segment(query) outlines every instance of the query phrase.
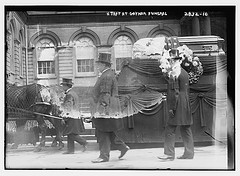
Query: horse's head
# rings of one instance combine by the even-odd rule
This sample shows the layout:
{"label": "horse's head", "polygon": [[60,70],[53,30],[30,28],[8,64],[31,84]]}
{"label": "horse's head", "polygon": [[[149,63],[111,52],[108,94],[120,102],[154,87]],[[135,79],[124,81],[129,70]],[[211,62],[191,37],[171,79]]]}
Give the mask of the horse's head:
{"label": "horse's head", "polygon": [[52,114],[58,116],[62,113],[61,107],[63,103],[65,96],[66,96],[65,91],[61,86],[57,85],[53,85],[49,87],[48,86],[48,90],[50,94],[50,102],[52,106]]}
{"label": "horse's head", "polygon": [[42,102],[49,103],[50,105],[51,101],[51,95],[49,89],[46,87],[41,87],[40,91],[40,95],[42,100]]}
{"label": "horse's head", "polygon": [[58,85],[53,85],[48,88],[50,95],[51,103],[58,106],[62,106],[60,105],[62,104],[65,97],[66,96],[65,91],[66,90],[62,89],[64,88]]}
{"label": "horse's head", "polygon": [[34,104],[32,104],[32,106],[34,109],[34,111],[46,114],[49,114],[51,112],[52,108],[50,93],[47,87],[44,86],[39,84],[34,84],[29,87],[29,91],[32,90],[31,92],[37,91],[36,92],[36,94]]}

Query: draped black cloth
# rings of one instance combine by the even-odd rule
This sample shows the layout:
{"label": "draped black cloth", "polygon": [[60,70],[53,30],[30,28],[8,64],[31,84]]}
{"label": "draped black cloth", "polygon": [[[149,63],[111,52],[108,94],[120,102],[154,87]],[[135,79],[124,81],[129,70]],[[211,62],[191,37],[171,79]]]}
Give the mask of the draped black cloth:
{"label": "draped black cloth", "polygon": [[153,77],[161,77],[162,73],[161,69],[159,67],[160,63],[155,59],[135,59],[131,61],[127,61],[123,63],[123,67],[127,67],[138,74],[147,75]]}
{"label": "draped black cloth", "polygon": [[[162,72],[160,68],[159,67],[160,63],[155,59],[135,59],[131,61],[127,61],[123,63],[123,67],[127,67],[131,69],[133,71],[139,74],[147,75],[153,77],[160,77],[162,76]],[[218,56],[204,56],[200,57],[200,60],[203,66],[203,75],[214,75],[218,72],[221,72],[227,69],[227,60],[225,55],[222,55]]]}
{"label": "draped black cloth", "polygon": [[221,55],[223,56],[209,56],[201,57],[200,60],[202,62],[203,66],[203,75],[214,75],[218,72],[221,72],[227,69],[227,60],[225,55]]}
{"label": "draped black cloth", "polygon": [[[167,119],[166,107],[166,103],[162,99],[164,94],[166,94],[167,86],[167,82],[165,81],[157,60],[153,59],[137,59],[123,63],[122,72],[118,76],[119,86],[119,94],[121,102],[122,109],[128,112],[124,114],[128,117],[128,128],[134,128],[133,115],[139,113],[143,114],[147,117],[155,114],[163,110],[164,122],[165,124]],[[191,108],[193,116],[200,119],[201,126],[207,126],[207,118],[212,117],[213,113],[213,108],[222,108],[226,107],[226,97],[222,96],[216,96],[216,85],[211,82],[205,82],[205,84],[192,84],[190,87],[190,96]],[[208,76],[213,76],[222,71],[226,71],[227,67],[227,63],[226,56],[206,56],[204,57],[199,57],[204,69],[203,75]],[[130,74],[132,73],[138,75],[133,78],[137,80],[134,83],[126,81],[126,74]],[[127,77],[131,77],[131,75],[127,75]]]}

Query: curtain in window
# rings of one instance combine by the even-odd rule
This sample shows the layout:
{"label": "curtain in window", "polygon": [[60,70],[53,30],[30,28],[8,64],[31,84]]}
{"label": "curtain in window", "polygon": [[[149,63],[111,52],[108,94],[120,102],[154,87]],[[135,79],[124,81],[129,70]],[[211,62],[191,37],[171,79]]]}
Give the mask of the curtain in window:
{"label": "curtain in window", "polygon": [[55,49],[53,48],[37,48],[37,55],[38,61],[51,61],[55,59]]}
{"label": "curtain in window", "polygon": [[115,58],[121,58],[132,57],[132,45],[114,45],[114,52]]}
{"label": "curtain in window", "polygon": [[76,50],[76,58],[77,64],[76,62],[77,68],[77,72],[80,73],[90,73],[94,72],[94,60],[96,57],[96,48],[93,42],[90,38],[86,37],[81,37],[75,42]]}
{"label": "curtain in window", "polygon": [[78,59],[93,59],[94,57],[94,47],[90,46],[85,47],[77,46],[76,53],[77,60]]}

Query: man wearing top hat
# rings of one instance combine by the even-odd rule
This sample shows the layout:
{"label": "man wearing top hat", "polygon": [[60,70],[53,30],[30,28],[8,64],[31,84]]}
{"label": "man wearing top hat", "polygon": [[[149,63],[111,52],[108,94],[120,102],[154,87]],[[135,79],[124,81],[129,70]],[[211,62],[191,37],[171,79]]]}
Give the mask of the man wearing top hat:
{"label": "man wearing top hat", "polygon": [[168,120],[167,125],[165,129],[164,154],[165,155],[158,157],[158,158],[164,161],[173,160],[175,159],[175,147],[174,149],[175,142],[175,138],[176,130],[177,126],[180,126],[180,132],[183,140],[184,146],[184,152],[182,156],[178,157],[178,159],[193,159],[194,155],[194,148],[193,137],[191,129],[191,125],[193,124],[193,120],[190,107],[189,92],[189,78],[188,74],[181,66],[181,57],[179,57],[179,51],[176,49],[171,49],[169,55],[170,53],[170,61],[171,65],[175,67],[171,76],[166,77],[168,82],[167,97],[168,111],[169,109]]}
{"label": "man wearing top hat", "polygon": [[83,145],[83,153],[86,149],[87,141],[79,135],[85,130],[83,122],[81,118],[80,119],[79,106],[79,97],[76,92],[75,92],[71,89],[73,85],[72,79],[63,78],[63,83],[62,81],[61,85],[65,91],[65,95],[62,106],[63,106],[64,116],[63,121],[62,121],[65,125],[64,134],[67,135],[67,151],[62,154],[72,154],[75,152],[75,148],[74,141],[78,142],[81,145]]}
{"label": "man wearing top hat", "polygon": [[[120,109],[120,104],[118,96],[117,98],[118,92],[117,82],[114,70],[111,69],[111,54],[105,53],[100,53],[97,63],[97,68],[100,73],[97,81],[92,91],[93,104],[93,121],[96,128],[96,132],[97,138],[99,145],[100,154],[98,158],[92,161],[94,163],[98,163],[105,162],[109,161],[110,155],[111,146],[121,151],[119,159],[123,157],[130,148],[117,136],[117,131],[123,128],[123,119],[119,118],[118,114],[121,110]],[[115,143],[117,139],[118,143]]]}

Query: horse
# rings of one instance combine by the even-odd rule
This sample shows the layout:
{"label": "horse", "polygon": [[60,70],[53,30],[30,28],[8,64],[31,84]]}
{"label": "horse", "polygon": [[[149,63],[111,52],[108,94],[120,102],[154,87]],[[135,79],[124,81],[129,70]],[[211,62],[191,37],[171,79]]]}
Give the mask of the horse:
{"label": "horse", "polygon": [[[50,92],[48,88],[44,86],[39,84],[34,83],[27,85],[21,86],[17,86],[13,85],[7,87],[6,92],[7,92],[6,96],[7,114],[7,120],[16,119],[17,128],[25,124],[28,119],[36,120],[41,131],[41,138],[40,143],[35,149],[35,151],[41,151],[44,146],[45,147],[47,126],[45,122],[45,116],[42,114],[57,116],[61,113],[59,110],[58,105],[54,104],[54,100],[51,100],[51,96]],[[61,123],[61,119],[49,118],[48,120],[52,123],[56,130],[56,137],[52,145],[53,147],[57,141],[59,141],[59,149],[64,147],[62,140],[62,132],[63,128]],[[15,141],[17,142],[13,144],[12,148],[17,148],[20,141]]]}
{"label": "horse", "polygon": [[[62,114],[62,110],[61,109],[62,105],[65,95],[65,91],[62,86],[56,85],[51,85],[53,86],[49,86],[48,89],[50,93],[51,100],[50,100],[53,107],[52,110],[52,115],[59,116]],[[56,132],[56,136],[53,141],[51,145],[53,147],[59,146],[59,150],[63,148],[64,146],[63,142],[62,141],[63,132],[65,127],[62,123],[62,121],[58,119],[52,118],[49,119],[52,124],[54,124],[55,130]]]}

